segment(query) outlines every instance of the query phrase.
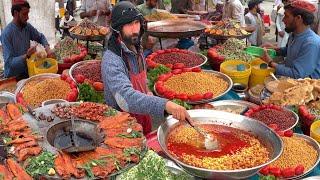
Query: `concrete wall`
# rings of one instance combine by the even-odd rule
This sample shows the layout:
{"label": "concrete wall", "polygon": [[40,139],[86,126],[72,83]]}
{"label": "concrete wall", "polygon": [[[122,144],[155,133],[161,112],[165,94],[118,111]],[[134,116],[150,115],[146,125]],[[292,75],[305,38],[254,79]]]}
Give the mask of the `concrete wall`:
{"label": "concrete wall", "polygon": [[[55,21],[54,17],[55,13],[55,0],[30,0],[28,1],[31,7],[29,15],[29,23],[30,23],[41,32],[45,35],[50,45],[54,45],[55,43]],[[0,11],[1,20],[3,28],[9,23],[12,21],[11,8],[11,1],[13,0],[0,0]],[[3,9],[2,11],[1,9],[2,7]]]}

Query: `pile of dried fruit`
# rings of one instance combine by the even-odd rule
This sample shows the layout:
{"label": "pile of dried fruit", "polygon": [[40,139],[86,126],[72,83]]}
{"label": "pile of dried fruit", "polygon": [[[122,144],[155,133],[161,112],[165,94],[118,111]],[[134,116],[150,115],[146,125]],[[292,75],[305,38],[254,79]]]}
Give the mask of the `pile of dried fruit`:
{"label": "pile of dried fruit", "polygon": [[59,62],[69,63],[73,63],[78,62],[84,59],[84,58],[87,54],[87,49],[83,46],[79,44],[68,36],[66,37],[55,45],[54,51],[57,58]]}
{"label": "pile of dried fruit", "polygon": [[77,35],[88,36],[104,36],[108,34],[109,33],[109,29],[107,27],[99,26],[96,24],[90,21],[90,20],[86,18],[82,20],[78,25],[71,28],[70,31],[71,32]]}
{"label": "pile of dried fruit", "polygon": [[175,49],[158,50],[147,57],[146,61],[149,68],[154,68],[158,66],[160,64],[164,65],[172,69],[173,68],[177,69],[178,68],[185,68],[183,67],[192,68],[198,66],[199,66],[204,63],[205,60],[199,55],[193,52],[187,50]]}
{"label": "pile of dried fruit", "polygon": [[212,27],[206,29],[205,32],[208,34],[218,36],[229,36],[234,37],[246,35],[247,35],[251,34],[249,33],[243,28],[240,25],[237,21],[228,19],[224,19],[226,20],[212,22],[214,23],[213,24]]}
{"label": "pile of dried fruit", "polygon": [[206,72],[202,72],[201,68],[192,68],[194,69],[186,68],[181,69],[175,69],[169,73],[160,75],[157,82],[156,82],[155,86],[157,93],[163,96],[168,99],[175,99],[173,98],[179,99],[183,101],[189,101],[194,102],[212,98],[217,96],[226,91],[228,87],[228,83],[226,81],[214,74]]}

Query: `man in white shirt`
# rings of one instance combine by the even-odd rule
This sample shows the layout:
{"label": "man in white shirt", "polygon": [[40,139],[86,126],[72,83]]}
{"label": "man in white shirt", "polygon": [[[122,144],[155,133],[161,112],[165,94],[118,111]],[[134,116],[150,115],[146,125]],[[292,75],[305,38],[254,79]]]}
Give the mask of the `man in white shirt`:
{"label": "man in white shirt", "polygon": [[286,47],[289,36],[289,35],[285,30],[285,25],[283,21],[285,9],[284,11],[284,4],[286,4],[287,2],[288,1],[284,0],[282,5],[279,6],[281,6],[277,13],[276,20],[275,22],[278,34],[277,35],[277,41],[278,39],[277,45],[279,48],[284,47]]}
{"label": "man in white shirt", "polygon": [[80,10],[81,11],[80,16],[82,19],[87,17],[89,19],[93,22],[96,23],[101,26],[107,26],[108,22],[108,16],[110,15],[111,5],[109,0],[82,0],[82,2]]}
{"label": "man in white shirt", "polygon": [[244,12],[245,8],[244,7],[240,1],[241,0],[226,0],[224,7],[223,19],[224,18],[228,19],[228,18],[239,21],[241,25],[243,25],[245,24],[244,17]]}

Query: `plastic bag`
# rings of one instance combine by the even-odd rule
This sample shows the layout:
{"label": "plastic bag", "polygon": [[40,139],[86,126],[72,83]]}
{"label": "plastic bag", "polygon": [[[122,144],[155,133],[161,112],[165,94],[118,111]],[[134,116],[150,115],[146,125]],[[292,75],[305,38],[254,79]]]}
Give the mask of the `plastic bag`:
{"label": "plastic bag", "polygon": [[36,59],[43,59],[47,57],[47,54],[45,49],[42,45],[37,43],[38,42],[32,41],[31,42],[31,47],[36,46],[36,50],[35,55],[36,55]]}

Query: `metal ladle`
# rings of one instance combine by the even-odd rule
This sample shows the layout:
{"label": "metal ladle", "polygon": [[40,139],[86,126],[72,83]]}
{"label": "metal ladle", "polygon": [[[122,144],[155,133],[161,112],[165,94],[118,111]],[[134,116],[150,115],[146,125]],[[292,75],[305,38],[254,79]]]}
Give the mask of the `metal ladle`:
{"label": "metal ladle", "polygon": [[208,150],[218,150],[219,148],[219,144],[218,140],[214,138],[209,134],[206,132],[201,128],[192,124],[191,121],[193,120],[190,118],[186,118],[187,123],[205,138],[205,148]]}
{"label": "metal ladle", "polygon": [[280,80],[275,76],[273,72],[270,72],[271,77],[275,80],[278,81]]}

